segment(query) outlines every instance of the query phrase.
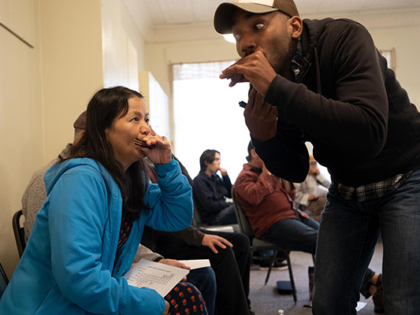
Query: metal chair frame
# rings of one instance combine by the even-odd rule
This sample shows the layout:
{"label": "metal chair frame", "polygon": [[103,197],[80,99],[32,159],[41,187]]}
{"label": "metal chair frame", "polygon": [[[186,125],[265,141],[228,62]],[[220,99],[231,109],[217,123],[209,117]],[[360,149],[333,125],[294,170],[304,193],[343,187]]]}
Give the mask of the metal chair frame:
{"label": "metal chair frame", "polygon": [[250,238],[252,247],[251,250],[252,252],[256,250],[273,250],[274,252],[269,261],[269,269],[265,281],[265,286],[269,279],[271,272],[273,264],[276,259],[277,252],[282,252],[287,262],[290,280],[294,301],[296,304],[297,300],[296,290],[290,257],[290,251],[274,243],[262,240],[255,237],[248,219],[245,213],[239,204],[235,196],[234,187],[232,187],[232,197],[236,214],[238,219],[240,231],[245,234]]}
{"label": "metal chair frame", "polygon": [[24,249],[25,249],[26,245],[24,228],[22,224],[21,226],[20,219],[23,215],[22,210],[18,210],[14,215],[12,221],[13,228],[17,247],[19,253],[19,257],[22,257]]}

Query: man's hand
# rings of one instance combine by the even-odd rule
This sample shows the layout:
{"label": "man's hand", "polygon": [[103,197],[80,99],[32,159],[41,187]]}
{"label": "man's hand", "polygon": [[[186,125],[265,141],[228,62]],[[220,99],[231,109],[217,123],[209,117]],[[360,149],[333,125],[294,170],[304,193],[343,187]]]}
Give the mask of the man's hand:
{"label": "man's hand", "polygon": [[272,138],[276,135],[277,129],[277,108],[269,104],[264,101],[264,96],[259,93],[253,88],[250,94],[249,100],[244,112],[245,121],[247,126],[250,131],[252,138],[258,141],[266,141]]}
{"label": "man's hand", "polygon": [[255,87],[258,92],[264,96],[267,92],[271,83],[276,76],[277,75],[275,71],[271,66],[263,53],[259,51],[257,51],[242,58],[233,65],[222,71],[222,73],[219,77],[223,79],[227,78],[232,80],[228,86],[232,87],[240,82],[250,82]]}
{"label": "man's hand", "polygon": [[268,175],[272,175],[272,174],[266,167],[264,163],[263,162],[262,171],[263,173],[267,173]]}
{"label": "man's hand", "polygon": [[220,173],[221,171],[222,176],[226,176],[227,174],[227,170],[223,168],[219,167]]}
{"label": "man's hand", "polygon": [[217,245],[218,246],[224,249],[226,248],[226,245],[230,247],[233,247],[233,245],[228,241],[224,238],[216,235],[206,234],[205,235],[202,241],[202,246],[206,246],[210,248],[213,252],[217,254],[218,252],[215,246]]}
{"label": "man's hand", "polygon": [[[172,259],[162,259],[158,262],[160,263],[172,266],[189,270],[191,270],[191,268],[183,263],[180,262],[176,260]],[[185,282],[187,279],[187,277],[185,277],[180,281]]]}

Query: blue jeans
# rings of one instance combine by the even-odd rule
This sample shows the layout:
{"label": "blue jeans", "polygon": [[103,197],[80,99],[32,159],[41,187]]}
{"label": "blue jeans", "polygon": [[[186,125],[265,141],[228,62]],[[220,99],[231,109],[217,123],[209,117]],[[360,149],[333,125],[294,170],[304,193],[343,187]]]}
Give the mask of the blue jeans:
{"label": "blue jeans", "polygon": [[207,268],[202,268],[191,270],[187,276],[187,282],[188,282],[196,286],[201,293],[204,300],[206,304],[207,310],[209,315],[213,315],[215,309],[216,287],[216,280],[214,272],[211,267],[205,267]]}
{"label": "blue jeans", "polygon": [[280,246],[290,250],[307,252],[308,253],[315,254],[319,224],[313,218],[305,218],[299,215],[299,219],[284,219],[279,221],[274,224],[261,235],[260,239],[272,242],[277,244]]}
{"label": "blue jeans", "polygon": [[315,287],[313,299],[313,315],[356,315],[355,309],[358,299],[358,293],[364,276],[373,254],[380,233],[382,233],[384,251],[383,260],[383,289],[386,315],[412,315],[419,314],[420,306],[420,286],[418,280],[420,272],[420,170],[414,172],[404,180],[400,187],[382,197],[361,202],[344,199],[339,192],[337,183],[332,183],[327,197],[328,201],[322,214],[316,257],[315,280]]}
{"label": "blue jeans", "polygon": [[223,225],[236,224],[238,223],[236,215],[233,204],[220,211],[215,218],[211,221],[210,225]]}

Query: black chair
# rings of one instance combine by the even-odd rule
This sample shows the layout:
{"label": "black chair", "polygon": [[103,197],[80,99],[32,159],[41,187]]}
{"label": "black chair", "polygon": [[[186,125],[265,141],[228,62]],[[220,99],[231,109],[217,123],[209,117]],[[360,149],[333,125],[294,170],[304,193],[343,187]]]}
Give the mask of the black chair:
{"label": "black chair", "polygon": [[8,280],[7,275],[6,275],[0,261],[0,300],[4,292],[5,291],[9,281]]}
{"label": "black chair", "polygon": [[20,221],[22,220],[20,220],[23,214],[21,209],[14,214],[12,221],[13,227],[16,243],[18,250],[19,256],[22,257],[24,249],[25,249],[26,245],[24,228]]}
{"label": "black chair", "polygon": [[203,221],[199,212],[196,205],[198,202],[194,196],[193,195],[194,208],[194,212],[192,225],[197,228],[206,229],[206,230],[222,232],[235,232],[239,230],[239,228],[238,224],[222,225],[209,225],[207,224]]}
{"label": "black chair", "polygon": [[235,211],[239,224],[240,231],[245,234],[250,238],[252,247],[251,251],[260,250],[271,250],[274,252],[269,261],[269,269],[266,276],[265,285],[267,284],[271,271],[274,262],[277,258],[277,253],[282,252],[287,262],[290,280],[290,283],[295,304],[297,302],[297,298],[296,291],[293,274],[292,267],[290,259],[289,251],[273,243],[255,238],[250,224],[248,219],[243,210],[237,201],[234,190],[234,187],[232,187],[232,197],[234,205]]}

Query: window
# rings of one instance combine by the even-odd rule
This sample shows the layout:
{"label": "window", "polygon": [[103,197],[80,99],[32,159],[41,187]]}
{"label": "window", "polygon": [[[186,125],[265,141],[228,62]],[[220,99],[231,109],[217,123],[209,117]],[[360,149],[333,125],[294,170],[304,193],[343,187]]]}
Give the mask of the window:
{"label": "window", "polygon": [[392,69],[394,72],[396,69],[396,63],[395,52],[395,48],[388,50],[380,50],[380,53],[386,58],[388,65],[388,67]]}
{"label": "window", "polygon": [[249,132],[245,124],[243,113],[244,109],[237,104],[241,101],[247,102],[249,83],[240,83],[230,89],[229,81],[219,79],[220,72],[235,62],[220,62],[173,65],[174,80],[173,84],[174,104],[174,150],[177,157],[184,164],[193,179],[200,171],[199,158],[203,151],[207,149],[215,149],[221,153],[221,167],[227,170],[233,184],[246,161],[247,147],[250,139]]}

